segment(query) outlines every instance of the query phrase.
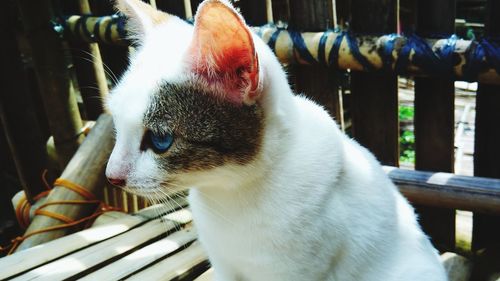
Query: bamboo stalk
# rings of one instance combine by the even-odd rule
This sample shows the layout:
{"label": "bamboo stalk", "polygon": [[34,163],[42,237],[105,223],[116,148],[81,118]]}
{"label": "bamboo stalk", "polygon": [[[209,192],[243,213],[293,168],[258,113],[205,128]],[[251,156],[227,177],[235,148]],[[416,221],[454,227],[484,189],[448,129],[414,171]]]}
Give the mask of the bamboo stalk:
{"label": "bamboo stalk", "polygon": [[[273,50],[280,61],[285,64],[324,64],[344,70],[348,69],[358,71],[396,71],[400,74],[412,74],[422,76],[439,76],[439,73],[426,73],[415,61],[415,49],[410,49],[408,58],[409,62],[404,70],[396,70],[396,61],[403,59],[401,50],[409,44],[409,37],[390,35],[379,36],[346,34],[340,31],[314,32],[303,32],[299,33],[288,30],[280,29],[271,25],[252,28],[267,44],[276,36]],[[75,15],[67,18],[66,25],[69,38],[91,42],[103,42],[116,45],[127,45],[126,33],[123,27],[123,19],[113,16],[98,18],[88,17],[82,20],[85,31],[91,33],[91,37],[85,36],[81,30],[74,30],[77,22],[82,21],[81,16]],[[457,79],[475,80],[487,83],[500,84],[500,74],[493,69],[486,56],[481,57],[481,70],[476,77],[467,77],[464,68],[470,61],[469,52],[477,46],[477,42],[458,39],[453,55],[455,64],[450,68],[450,73],[444,73],[443,75]],[[429,64],[439,56],[435,51],[444,49],[449,43],[447,39],[425,39],[428,46],[435,52],[432,56],[419,58]],[[334,43],[339,36],[342,36],[338,53],[338,65],[332,65],[329,59],[331,54],[334,50]],[[352,46],[359,49],[359,53],[367,60],[372,67],[368,70],[353,54]],[[390,65],[384,65],[385,58],[382,52],[391,43],[394,47],[391,53],[392,59]],[[303,40],[305,47],[310,54],[310,58],[301,56],[297,44],[297,40]],[[322,36],[325,41],[324,55],[318,50]],[[94,33],[94,28],[98,19],[100,23],[98,32]],[[443,61],[439,66],[447,67]]]}
{"label": "bamboo stalk", "polygon": [[[72,42],[72,49],[73,59],[79,83],[81,95],[84,102],[87,115],[87,119],[93,120],[97,119],[104,109],[102,102],[109,91],[106,77],[99,47],[97,43],[76,42]],[[87,14],[91,14],[91,11],[88,0],[79,0],[77,5],[79,13],[87,15]]]}
{"label": "bamboo stalk", "polygon": [[[97,194],[103,186],[105,181],[104,173],[105,165],[115,142],[112,133],[112,118],[108,115],[102,115],[98,120],[96,124],[80,147],[63,172],[61,178],[68,180],[81,186],[91,193]],[[44,210],[63,215],[74,220],[77,220],[90,214],[95,211],[96,205],[83,205],[59,204],[45,207]],[[17,251],[31,247],[54,239],[65,235],[75,229],[73,228],[66,228],[33,235],[22,242],[17,249]],[[48,197],[46,203],[58,201],[75,200],[81,200],[86,199],[77,193],[71,190],[61,186],[55,186]],[[26,231],[25,235],[37,230],[56,225],[60,225],[61,221],[42,215],[36,215]]]}
{"label": "bamboo stalk", "polygon": [[50,130],[54,137],[56,149],[58,153],[59,164],[62,169],[67,164],[78,147],[83,138],[79,133],[82,123],[75,96],[73,85],[69,75],[67,62],[65,58],[65,51],[62,42],[54,29],[50,24],[53,17],[52,7],[49,0],[29,1],[31,0],[21,0],[16,2],[18,3],[25,31],[32,49],[34,65],[38,82],[43,98],[44,107],[48,118]]}

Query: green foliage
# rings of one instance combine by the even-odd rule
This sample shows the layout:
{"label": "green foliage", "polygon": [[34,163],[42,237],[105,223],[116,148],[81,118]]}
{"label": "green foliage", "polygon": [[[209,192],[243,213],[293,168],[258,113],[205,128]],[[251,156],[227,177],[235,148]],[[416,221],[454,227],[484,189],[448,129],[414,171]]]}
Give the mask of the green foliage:
{"label": "green foliage", "polygon": [[[413,131],[408,130],[404,130],[401,134],[400,139],[400,162],[415,164],[415,137]],[[406,121],[413,120],[414,116],[414,107],[401,105],[399,107],[399,119],[402,121]]]}
{"label": "green foliage", "polygon": [[408,120],[412,120],[414,116],[414,107],[410,106],[400,105],[399,108],[399,120],[404,121]]}

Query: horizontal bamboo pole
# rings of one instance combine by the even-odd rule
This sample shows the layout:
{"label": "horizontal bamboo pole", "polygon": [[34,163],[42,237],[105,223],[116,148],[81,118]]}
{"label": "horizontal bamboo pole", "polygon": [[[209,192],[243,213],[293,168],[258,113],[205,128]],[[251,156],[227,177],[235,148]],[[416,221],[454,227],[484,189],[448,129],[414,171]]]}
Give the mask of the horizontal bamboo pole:
{"label": "horizontal bamboo pole", "polygon": [[[108,115],[101,115],[93,128],[87,137],[68,164],[60,177],[84,187],[87,191],[96,195],[100,193],[105,182],[104,169],[114,144],[114,139],[112,131],[112,118]],[[63,215],[74,220],[77,220],[93,213],[96,208],[95,204],[76,205],[70,204],[58,204],[45,207],[43,210]],[[28,248],[63,236],[75,230],[74,228],[66,228],[33,235],[22,242],[17,249],[17,251]],[[52,190],[47,199],[46,203],[58,201],[77,200],[85,200],[82,196],[71,190],[61,186],[55,186]],[[60,220],[41,215],[36,215],[33,219],[25,233],[25,235],[44,228],[62,224]]]}
{"label": "horizontal bamboo pole", "polygon": [[500,180],[496,179],[455,175],[450,173],[437,173],[399,169],[394,167],[384,166],[384,169],[393,182],[397,185],[402,193],[414,204],[451,209],[455,209],[500,215]]}
{"label": "horizontal bamboo pole", "polygon": [[[489,61],[488,53],[485,49],[485,42],[463,40],[454,37],[446,39],[422,39],[413,35],[405,37],[392,34],[380,36],[360,36],[341,31],[309,32],[297,32],[276,27],[272,25],[266,25],[261,27],[253,27],[254,32],[262,38],[273,50],[281,62],[285,64],[322,64],[346,70],[365,71],[386,71],[401,74],[444,76],[458,80],[477,81],[500,84],[500,73],[493,68],[494,62]],[[95,17],[74,15],[66,18],[64,25],[67,37],[88,42],[100,42],[118,45],[127,45],[124,17],[114,16]],[[498,48],[497,44],[487,42],[489,47]],[[451,53],[449,47],[453,45]]]}

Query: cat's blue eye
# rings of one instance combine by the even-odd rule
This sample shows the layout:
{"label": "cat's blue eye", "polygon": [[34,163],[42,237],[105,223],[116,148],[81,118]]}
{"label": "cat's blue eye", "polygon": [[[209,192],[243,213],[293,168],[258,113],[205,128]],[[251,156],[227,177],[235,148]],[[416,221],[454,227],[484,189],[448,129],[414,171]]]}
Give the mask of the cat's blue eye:
{"label": "cat's blue eye", "polygon": [[172,135],[168,133],[160,134],[156,134],[150,131],[149,132],[149,136],[151,147],[155,153],[159,153],[158,154],[166,152],[169,149],[173,142],[173,137]]}

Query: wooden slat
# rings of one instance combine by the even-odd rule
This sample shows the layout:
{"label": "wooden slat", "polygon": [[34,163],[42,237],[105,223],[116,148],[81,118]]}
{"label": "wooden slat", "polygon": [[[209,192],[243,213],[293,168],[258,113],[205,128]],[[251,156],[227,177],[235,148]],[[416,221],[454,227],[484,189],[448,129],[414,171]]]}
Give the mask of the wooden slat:
{"label": "wooden slat", "polygon": [[[332,117],[341,123],[342,121],[342,106],[340,102],[338,83],[337,79],[338,75],[333,68],[320,65],[299,65],[294,67],[295,89],[296,93],[303,93],[326,108]],[[289,0],[290,10],[290,27],[295,30],[308,31],[320,31],[334,27],[332,1],[322,0],[312,0],[308,1],[298,0]]]}
{"label": "wooden slat", "polygon": [[[416,159],[415,168],[419,170],[453,172],[454,162],[454,84],[453,80],[433,77],[420,77],[415,79],[415,147]],[[430,36],[435,35],[447,36],[454,32],[455,0],[422,0],[418,2],[417,31],[421,36]],[[425,231],[431,238],[434,245],[441,251],[453,251],[455,247],[455,210],[439,208],[422,208],[417,206],[417,211],[420,223]]]}
{"label": "wooden slat", "polygon": [[107,280],[105,281],[119,280],[130,275],[135,272],[139,271],[143,268],[161,259],[171,255],[186,245],[192,242],[196,239],[196,232],[193,228],[189,227],[174,233],[165,238],[138,250],[114,262],[107,266],[84,277],[79,279],[82,281]]}
{"label": "wooden slat", "polygon": [[[476,100],[476,117],[474,165],[474,175],[487,177],[500,178],[500,130],[497,128],[500,121],[500,86],[496,85],[488,85],[480,83],[478,89]],[[500,217],[496,217],[474,214],[473,219],[473,237],[472,246],[473,250],[477,250],[499,244],[500,230]],[[497,0],[488,0],[486,24],[485,29],[486,35],[496,37],[500,36],[500,2]]]}
{"label": "wooden slat", "polygon": [[171,207],[156,205],[140,211],[136,215],[118,219],[105,225],[96,226],[92,228],[75,233],[16,253],[12,255],[0,259],[0,280],[10,277],[57,259],[70,253],[99,242],[127,231],[138,225],[161,215],[169,213],[179,206],[187,206],[187,201],[180,197],[173,200],[177,203],[172,203]]}
{"label": "wooden slat", "polygon": [[176,223],[169,221],[162,222],[158,219],[155,219],[113,238],[91,246],[69,255],[51,263],[44,265],[13,279],[14,280],[47,280],[47,281],[64,279],[76,276],[82,276],[128,253],[147,243],[155,241],[167,232],[175,229],[180,226]]}
{"label": "wooden slat", "polygon": [[500,180],[487,178],[460,176],[449,173],[438,173],[406,170],[393,167],[384,166],[385,171],[402,192],[412,203],[445,208],[467,210],[483,213],[500,214]]}
{"label": "wooden slat", "polygon": [[[351,88],[352,98],[351,105],[353,125],[352,129],[354,138],[371,151],[383,164],[397,166],[399,162],[398,98],[397,93],[397,76],[392,74],[353,72],[351,76]],[[396,0],[353,0],[351,11],[352,16],[351,27],[353,32],[365,34],[391,33],[396,31]]]}
{"label": "wooden slat", "polygon": [[210,268],[202,274],[197,278],[193,281],[212,281],[214,277],[214,272],[213,268]]}
{"label": "wooden slat", "polygon": [[4,279],[53,260],[79,249],[83,248],[94,243],[101,241],[124,232],[137,225],[145,221],[145,218],[138,216],[127,216],[126,218],[120,219],[108,224],[89,229],[60,238],[38,246],[33,247],[4,258],[0,259],[0,279]]}
{"label": "wooden slat", "polygon": [[132,276],[126,280],[132,281],[155,280],[173,280],[171,279],[182,280],[183,276],[192,274],[192,270],[203,272],[207,265],[206,262],[208,258],[205,252],[202,248],[199,242],[195,242],[186,249],[176,254],[174,258],[168,258]]}

